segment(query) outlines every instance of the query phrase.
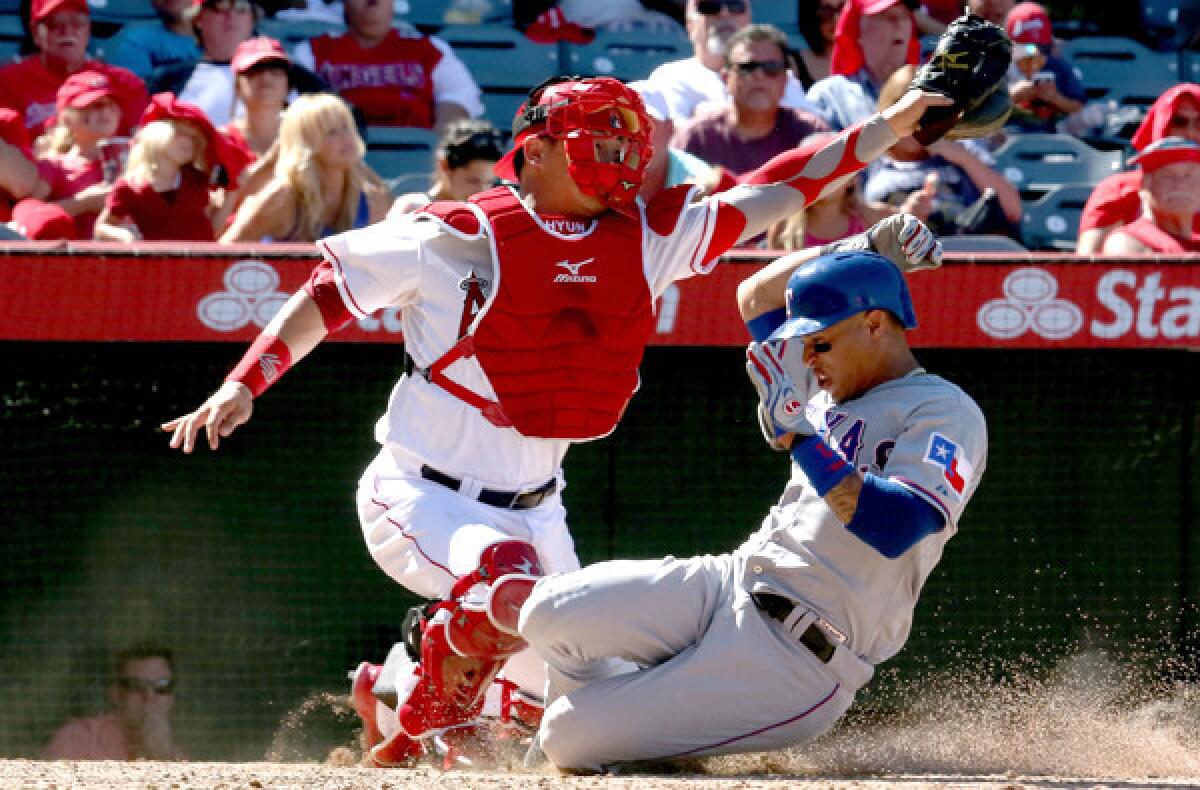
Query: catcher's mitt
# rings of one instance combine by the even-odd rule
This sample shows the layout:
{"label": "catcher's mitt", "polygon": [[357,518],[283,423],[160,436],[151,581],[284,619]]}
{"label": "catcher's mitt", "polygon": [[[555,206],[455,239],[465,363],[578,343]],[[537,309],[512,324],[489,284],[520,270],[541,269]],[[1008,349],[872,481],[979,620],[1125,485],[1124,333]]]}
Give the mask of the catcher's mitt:
{"label": "catcher's mitt", "polygon": [[1011,42],[1003,29],[973,14],[967,14],[953,21],[939,39],[929,62],[920,66],[909,87],[943,94],[955,102],[952,106],[930,108],[925,112],[913,137],[926,146],[943,136],[953,139],[981,137],[1000,127],[1008,117],[1012,107],[1005,80],[1011,61]]}

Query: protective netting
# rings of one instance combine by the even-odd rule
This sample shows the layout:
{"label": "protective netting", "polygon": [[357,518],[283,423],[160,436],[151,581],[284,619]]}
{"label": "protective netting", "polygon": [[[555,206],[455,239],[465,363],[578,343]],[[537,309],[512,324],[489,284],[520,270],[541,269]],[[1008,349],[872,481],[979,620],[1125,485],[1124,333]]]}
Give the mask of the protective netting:
{"label": "protective netting", "polygon": [[[243,351],[239,344],[0,344],[4,561],[0,565],[0,695],[0,754],[34,756],[64,718],[104,708],[110,656],[130,643],[154,640],[176,650],[179,684],[174,718],[181,742],[197,759],[250,760],[281,755],[279,733],[309,715],[316,723],[304,729],[314,751],[348,740],[355,724],[324,694],[346,691],[345,671],[362,659],[382,659],[412,598],[377,569],[363,547],[352,505],[355,482],[375,451],[371,430],[402,362],[400,346],[336,344],[322,346],[257,403],[255,418],[214,456],[204,448],[189,458],[168,450],[156,423],[196,406]],[[1197,619],[1188,602],[1200,600],[1200,527],[1197,523],[1197,356],[1184,352],[922,351],[925,366],[957,382],[976,398],[990,421],[991,454],[982,486],[921,599],[911,641],[865,695],[863,708],[887,708],[889,683],[990,656],[1025,666],[1049,665],[1083,645],[1194,673]],[[581,560],[725,551],[755,527],[787,478],[787,459],[766,449],[752,420],[752,389],[743,374],[741,349],[654,348],[643,365],[643,386],[613,437],[576,447],[568,458],[566,499]]]}

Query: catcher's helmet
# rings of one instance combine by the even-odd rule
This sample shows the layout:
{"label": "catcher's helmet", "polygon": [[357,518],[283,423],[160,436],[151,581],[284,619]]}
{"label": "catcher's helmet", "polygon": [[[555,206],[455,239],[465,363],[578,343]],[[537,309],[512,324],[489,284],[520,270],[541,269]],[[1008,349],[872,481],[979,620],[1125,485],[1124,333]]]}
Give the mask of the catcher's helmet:
{"label": "catcher's helmet", "polygon": [[[639,94],[616,79],[605,77],[556,77],[531,90],[529,98],[517,111],[513,124],[513,147],[495,166],[496,175],[515,182],[525,139],[532,135],[543,135],[564,142],[570,176],[583,193],[599,198],[608,206],[618,210],[631,211],[652,153],[649,137],[652,123]],[[596,160],[595,140],[600,137],[617,137],[625,142],[619,161],[607,163]]]}
{"label": "catcher's helmet", "polygon": [[917,323],[910,295],[902,273],[896,265],[883,256],[870,252],[842,252],[818,257],[802,265],[792,273],[787,283],[786,300],[787,320],[771,335],[771,339],[784,339],[809,335],[822,330],[857,313],[872,309],[885,309],[894,315],[906,329],[915,328]]}

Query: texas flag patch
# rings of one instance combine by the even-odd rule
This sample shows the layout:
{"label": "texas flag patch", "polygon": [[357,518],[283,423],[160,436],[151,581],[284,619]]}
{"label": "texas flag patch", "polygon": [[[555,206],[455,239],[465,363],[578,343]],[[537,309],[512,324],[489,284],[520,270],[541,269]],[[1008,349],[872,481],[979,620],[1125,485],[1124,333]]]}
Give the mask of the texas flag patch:
{"label": "texas flag patch", "polygon": [[938,433],[933,433],[924,460],[942,469],[943,476],[952,491],[961,499],[973,473],[973,468],[960,447],[948,438]]}

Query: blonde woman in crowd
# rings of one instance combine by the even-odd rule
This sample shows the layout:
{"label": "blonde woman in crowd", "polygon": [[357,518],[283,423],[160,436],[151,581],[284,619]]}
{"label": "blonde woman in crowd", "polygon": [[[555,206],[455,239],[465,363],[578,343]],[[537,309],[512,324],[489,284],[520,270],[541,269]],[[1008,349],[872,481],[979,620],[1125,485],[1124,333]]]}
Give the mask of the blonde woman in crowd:
{"label": "blonde woman in crowd", "polygon": [[278,158],[273,177],[262,190],[246,197],[229,227],[219,238],[223,242],[266,241],[312,242],[327,235],[372,224],[384,218],[391,203],[391,196],[385,184],[363,161],[365,146],[358,133],[350,109],[340,98],[331,94],[310,94],[298,98],[284,113],[279,132]]}

